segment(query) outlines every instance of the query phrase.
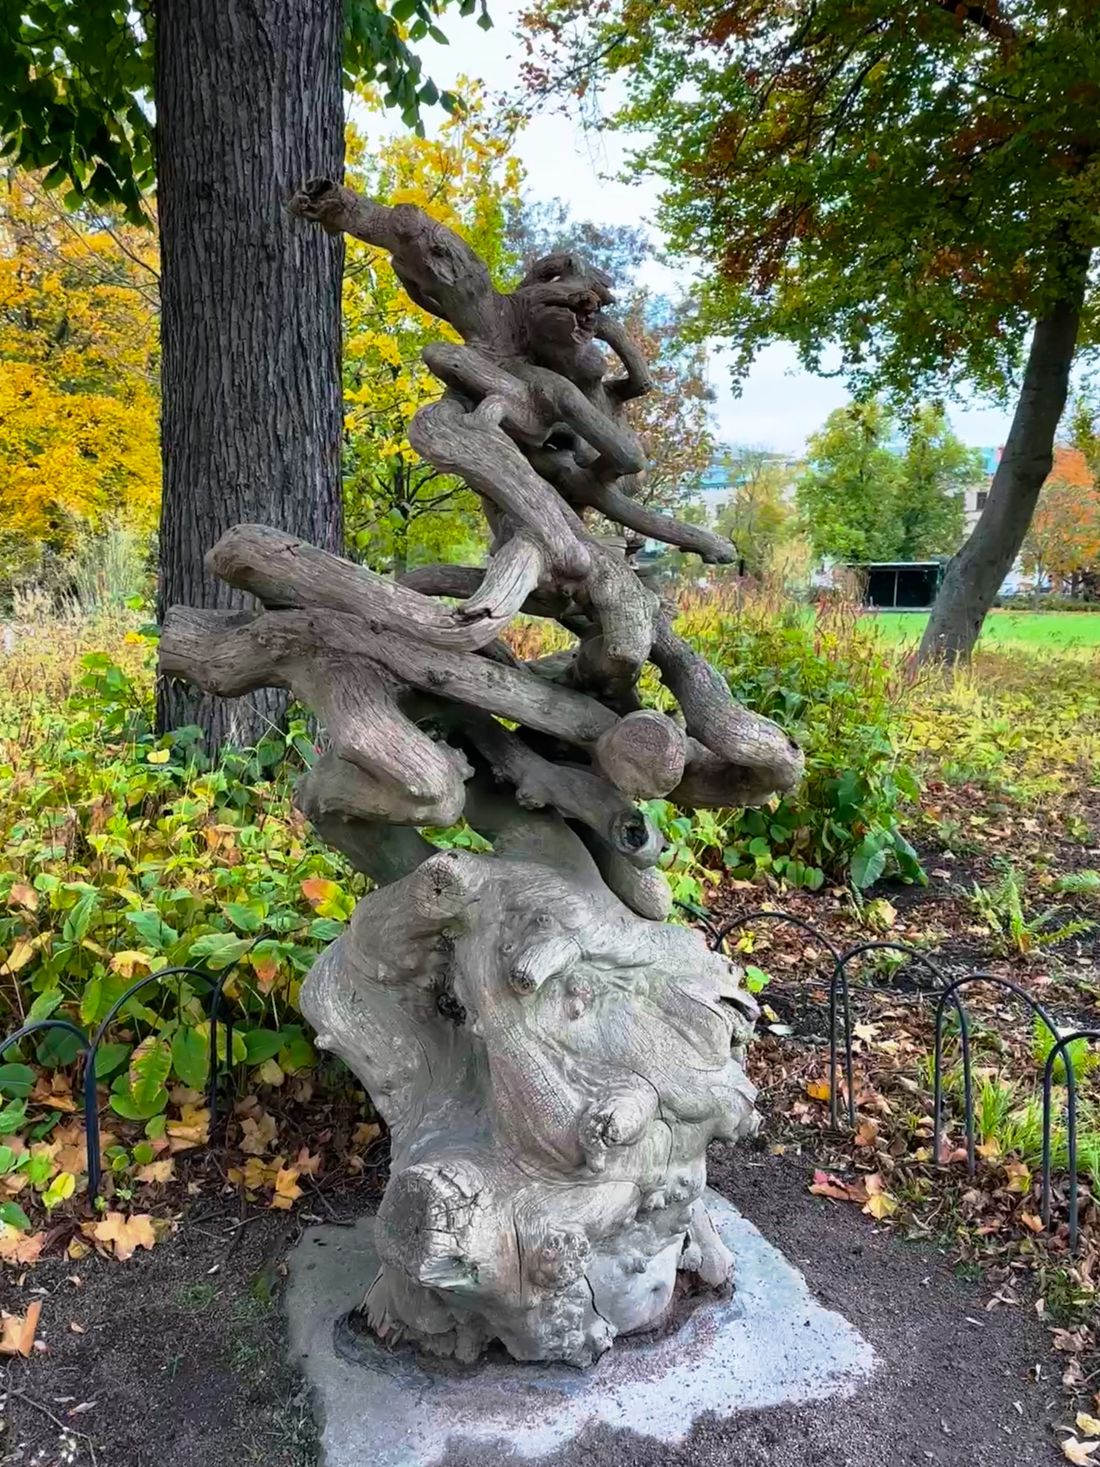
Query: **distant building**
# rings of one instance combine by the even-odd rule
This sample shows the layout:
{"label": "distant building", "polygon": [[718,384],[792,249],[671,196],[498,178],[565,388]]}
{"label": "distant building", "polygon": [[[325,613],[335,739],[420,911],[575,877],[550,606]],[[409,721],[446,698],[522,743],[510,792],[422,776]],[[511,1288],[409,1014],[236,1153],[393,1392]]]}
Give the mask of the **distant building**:
{"label": "distant building", "polygon": [[974,528],[987,501],[992,480],[1000,461],[1003,448],[979,448],[983,461],[981,477],[970,487],[964,491],[964,507],[966,535],[970,534]]}
{"label": "distant building", "polygon": [[[698,498],[706,508],[709,521],[713,522],[714,518],[749,475],[743,473],[739,475],[736,460],[732,458],[726,459],[720,453],[700,477],[700,489]],[[785,470],[788,480],[782,487],[783,496],[788,498],[793,488],[795,472],[802,466],[802,460],[795,456],[768,452],[763,455],[767,462]]]}

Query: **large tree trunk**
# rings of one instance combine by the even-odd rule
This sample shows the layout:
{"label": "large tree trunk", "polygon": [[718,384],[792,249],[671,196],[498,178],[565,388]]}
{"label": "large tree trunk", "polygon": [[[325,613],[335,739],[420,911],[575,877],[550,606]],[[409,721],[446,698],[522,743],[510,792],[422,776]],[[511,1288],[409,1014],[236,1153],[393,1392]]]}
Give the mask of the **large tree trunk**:
{"label": "large tree trunk", "polygon": [[[322,165],[339,176],[343,160],[342,0],[161,0],[156,15],[156,91],[159,210],[162,264],[163,497],[158,614],[180,601],[217,609],[253,603],[204,570],[203,554],[233,523],[263,521],[334,551],[342,547],[340,475],[340,302],[343,250],[341,237],[294,226],[285,205],[301,177]],[[256,742],[285,709],[285,693],[264,689],[230,702],[163,679],[157,692],[160,728],[199,723],[213,746]]]}
{"label": "large tree trunk", "polygon": [[1081,266],[1081,284],[1073,299],[1065,300],[1036,322],[1020,394],[1002,457],[992,482],[988,501],[970,537],[950,561],[920,647],[919,659],[953,663],[970,657],[987,614],[1024,541],[1043,484],[1052,468],[1054,439],[1067,397],[1069,376],[1078,333],[1088,258]]}

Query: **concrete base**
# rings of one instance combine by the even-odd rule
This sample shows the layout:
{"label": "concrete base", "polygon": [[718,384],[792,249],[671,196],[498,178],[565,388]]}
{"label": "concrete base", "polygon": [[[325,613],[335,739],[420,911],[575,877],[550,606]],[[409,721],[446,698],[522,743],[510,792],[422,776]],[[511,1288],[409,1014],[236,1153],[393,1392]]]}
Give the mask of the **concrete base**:
{"label": "concrete base", "polygon": [[391,1353],[356,1335],[350,1352],[336,1351],[337,1322],[359,1303],[376,1270],[372,1219],[362,1219],[353,1229],[325,1226],[310,1229],[292,1253],[286,1299],[293,1356],[311,1384],[321,1423],[323,1467],[444,1467],[450,1452],[499,1457],[530,1461],[565,1446],[589,1424],[604,1423],[672,1444],[686,1438],[698,1416],[710,1411],[723,1419],[741,1411],[850,1395],[874,1368],[873,1350],[843,1318],[816,1303],[804,1279],[724,1198],[709,1192],[706,1199],[717,1229],[736,1257],[734,1298],[701,1305],[676,1332],[619,1339],[595,1367],[583,1372],[559,1365],[522,1365],[500,1357],[469,1367],[434,1361],[406,1352]]}

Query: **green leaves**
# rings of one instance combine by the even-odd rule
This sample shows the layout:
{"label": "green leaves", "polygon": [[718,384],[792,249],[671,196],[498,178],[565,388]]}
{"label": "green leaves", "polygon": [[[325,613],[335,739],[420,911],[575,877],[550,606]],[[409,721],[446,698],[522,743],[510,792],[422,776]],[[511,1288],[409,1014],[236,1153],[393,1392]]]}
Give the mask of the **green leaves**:
{"label": "green leaves", "polygon": [[203,962],[217,972],[236,962],[249,950],[251,943],[248,938],[238,938],[228,933],[209,933],[195,939],[190,945],[188,951],[189,959]]}
{"label": "green leaves", "polygon": [[210,1055],[209,1035],[194,1029],[179,1027],[174,1034],[171,1043],[171,1062],[173,1070],[183,1084],[194,1090],[202,1091],[209,1077]]}
{"label": "green leaves", "polygon": [[972,22],[971,7],[928,4],[868,8],[841,0],[796,5],[756,0],[719,10],[694,0],[675,5],[582,7],[573,0],[541,0],[526,23],[536,45],[533,81],[568,94],[613,74],[628,98],[613,120],[641,138],[634,167],[665,182],[661,220],[673,250],[705,261],[701,332],[738,341],[737,372],[777,337],[793,342],[805,367],[819,369],[827,346],[859,389],[883,384],[910,398],[970,382],[991,390],[1011,384],[1031,321],[1074,286],[1095,213],[1091,164],[1072,142],[1097,125],[1100,102],[1094,60],[1100,41],[1100,10],[1046,0],[1012,8],[1016,41],[1000,42]]}
{"label": "green leaves", "polygon": [[0,1067],[0,1095],[7,1099],[26,1098],[34,1087],[36,1076],[35,1071],[25,1064],[11,1063],[2,1063]]}
{"label": "green leaves", "polygon": [[149,1036],[134,1049],[130,1057],[128,1071],[120,1074],[112,1084],[110,1106],[120,1115],[129,1120],[146,1120],[164,1110],[168,1100],[166,1084],[172,1066],[173,1056],[169,1045],[157,1036]]}
{"label": "green leaves", "polygon": [[886,844],[881,836],[866,836],[852,855],[850,869],[852,883],[860,890],[870,887],[882,876],[886,868],[887,856]]}
{"label": "green leaves", "polygon": [[[121,205],[132,222],[145,222],[140,200],[154,190],[154,164],[152,107],[154,27],[122,4],[77,5],[71,0],[41,0],[30,8],[5,2],[0,53],[0,147],[20,167],[45,170],[47,187],[64,189],[67,207]],[[344,71],[347,85],[378,81],[409,127],[420,125],[420,104],[433,105],[440,97],[432,84],[421,81],[420,63],[401,34],[404,26],[413,43],[430,34],[438,41],[442,35],[434,21],[448,0],[397,0],[389,13],[374,0],[348,0],[345,9]],[[474,13],[474,0],[462,0],[461,13]],[[490,24],[483,0],[478,24]]]}
{"label": "green leaves", "polygon": [[146,909],[126,914],[126,922],[134,928],[140,938],[154,951],[163,950],[178,941],[179,933],[163,919],[157,909]]}
{"label": "green leaves", "polygon": [[15,1201],[7,1200],[0,1203],[0,1222],[23,1232],[29,1231],[31,1226],[30,1220],[22,1208]]}

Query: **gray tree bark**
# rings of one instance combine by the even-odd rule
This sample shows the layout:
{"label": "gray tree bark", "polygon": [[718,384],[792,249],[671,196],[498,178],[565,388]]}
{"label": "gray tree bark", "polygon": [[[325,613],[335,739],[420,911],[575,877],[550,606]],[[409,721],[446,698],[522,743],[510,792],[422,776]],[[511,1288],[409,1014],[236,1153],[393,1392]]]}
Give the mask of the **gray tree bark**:
{"label": "gray tree bark", "polygon": [[950,664],[969,659],[1000,588],[1023,544],[1042,486],[1052,467],[1055,434],[1066,402],[1070,372],[1079,329],[1088,260],[1087,255],[1080,263],[1080,289],[1036,322],[1021,389],[1008,437],[985,507],[971,535],[949,563],[919,650],[920,661],[938,660]]}
{"label": "gray tree bark", "polygon": [[[262,520],[333,551],[342,547],[340,317],[343,248],[341,238],[295,227],[285,206],[299,180],[321,158],[338,178],[343,163],[342,0],[159,0],[155,21],[158,190],[161,249],[163,495],[157,618],[176,602],[223,609],[253,604],[251,599],[205,571],[203,554],[233,523]],[[265,688],[229,704],[182,682],[159,682],[157,723],[163,729],[198,723],[211,746],[253,744],[283,715],[286,696]]]}

